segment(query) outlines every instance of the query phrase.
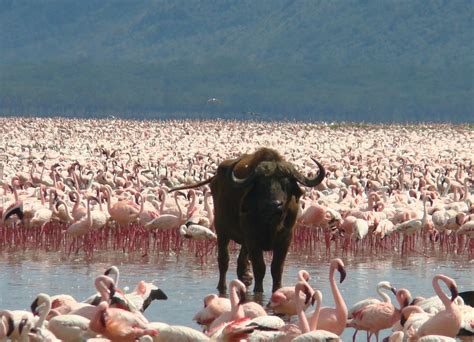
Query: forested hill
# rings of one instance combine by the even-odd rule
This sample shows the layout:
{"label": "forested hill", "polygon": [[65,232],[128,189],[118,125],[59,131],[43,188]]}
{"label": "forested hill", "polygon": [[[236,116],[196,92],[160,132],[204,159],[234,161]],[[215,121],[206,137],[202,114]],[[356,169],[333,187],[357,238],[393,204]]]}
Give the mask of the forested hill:
{"label": "forested hill", "polygon": [[197,0],[118,1],[98,0],[0,0],[0,113],[103,115],[117,113],[126,116],[155,117],[160,113],[182,116],[188,113],[199,116],[244,117],[257,114],[262,118],[288,118],[322,120],[369,121],[474,121],[474,2],[470,0],[430,1],[261,0],[257,1]]}

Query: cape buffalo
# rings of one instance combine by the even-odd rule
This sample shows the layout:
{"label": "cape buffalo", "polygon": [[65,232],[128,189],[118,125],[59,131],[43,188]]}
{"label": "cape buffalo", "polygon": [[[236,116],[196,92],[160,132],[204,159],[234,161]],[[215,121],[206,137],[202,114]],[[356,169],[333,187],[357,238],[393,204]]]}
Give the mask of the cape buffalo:
{"label": "cape buffalo", "polygon": [[266,269],[264,260],[263,251],[273,251],[271,270],[273,281],[272,292],[281,287],[281,281],[284,263],[292,237],[292,231],[298,211],[299,199],[303,192],[297,183],[310,187],[320,184],[325,176],[325,169],[320,163],[313,159],[320,171],[314,178],[307,178],[301,174],[275,150],[267,148],[261,148],[252,154],[244,154],[236,159],[225,160],[218,166],[217,173],[212,177],[199,183],[172,189],[176,190],[193,188],[209,183],[214,201],[215,220],[214,222],[217,236],[218,248],[219,281],[217,289],[223,294],[226,290],[226,276],[229,260],[228,245],[230,240],[240,243],[241,249],[238,258],[237,272],[238,278],[248,285],[252,283],[252,277],[249,267],[249,258],[252,265],[255,281],[254,292],[263,292],[263,280]]}

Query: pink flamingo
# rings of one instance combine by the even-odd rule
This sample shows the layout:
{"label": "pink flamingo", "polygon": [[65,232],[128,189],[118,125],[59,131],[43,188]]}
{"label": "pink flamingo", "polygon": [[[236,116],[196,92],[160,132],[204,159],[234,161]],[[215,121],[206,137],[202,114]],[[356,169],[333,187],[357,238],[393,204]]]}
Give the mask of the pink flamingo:
{"label": "pink flamingo", "polygon": [[75,220],[79,220],[86,216],[87,210],[84,206],[81,206],[81,197],[78,191],[74,190],[69,193],[69,197],[70,199],[74,204],[72,210],[72,215]]}
{"label": "pink flamingo", "polygon": [[[95,312],[95,306],[85,303],[80,303],[70,300],[66,298],[59,301],[56,299],[52,301],[52,308],[61,313],[65,313],[78,315],[86,318],[91,319]],[[115,291],[115,287],[113,281],[109,276],[101,275],[95,278],[95,286],[98,292],[100,293],[102,301],[109,301],[110,297]]]}
{"label": "pink flamingo", "polygon": [[[273,312],[277,314],[284,314],[290,316],[297,314],[297,301],[295,295],[295,287],[286,286],[277,290],[272,294],[270,302],[268,307],[272,308]],[[298,273],[298,280],[307,282],[310,278],[309,273],[305,270],[300,270]],[[309,306],[309,302],[305,305],[305,309]]]}
{"label": "pink flamingo", "polygon": [[90,205],[90,200],[92,199],[88,199],[87,202],[87,209],[86,216],[81,218],[81,219],[74,222],[69,226],[66,232],[70,235],[74,237],[76,237],[84,235],[88,233],[92,228],[93,221],[92,219]]}
{"label": "pink flamingo", "polygon": [[136,341],[139,337],[146,335],[156,336],[159,332],[155,329],[149,329],[146,322],[144,322],[131,312],[116,308],[110,308],[108,303],[104,301],[97,306],[91,319],[89,325],[90,329],[106,337],[112,341],[132,342]]}
{"label": "pink flamingo", "polygon": [[[432,283],[434,290],[445,306],[445,310],[437,313],[423,324],[414,335],[409,337],[419,338],[428,335],[441,335],[451,337],[456,337],[462,322],[461,313],[457,305],[453,303],[458,294],[457,285],[453,279],[442,274],[438,274],[433,277]],[[451,299],[448,298],[439,285],[440,280],[444,282],[450,290],[452,295]]]}
{"label": "pink flamingo", "polygon": [[[338,342],[336,341],[341,341],[338,335],[330,331],[323,330],[321,329],[311,328],[311,326],[317,326],[319,318],[321,307],[322,297],[322,293],[317,289],[312,296],[312,300],[316,302],[316,308],[312,315],[310,324],[308,323],[306,315],[303,313],[304,305],[301,297],[297,296],[297,300],[299,323],[301,330],[303,334],[291,340],[296,342],[311,341],[326,341],[328,340]],[[310,295],[311,290],[307,288],[307,285],[303,282],[298,282],[295,288],[295,294],[298,290],[298,294],[303,288],[306,294],[306,295]]]}
{"label": "pink flamingo", "polygon": [[175,228],[179,226],[183,221],[183,215],[182,210],[177,197],[179,194],[184,195],[177,191],[174,194],[174,198],[178,211],[177,215],[173,214],[165,214],[160,211],[160,216],[156,218],[144,225],[144,228],[148,230],[152,230],[156,229],[161,230],[167,230]]}
{"label": "pink flamingo", "polygon": [[[348,320],[352,320],[354,317],[354,313],[358,312],[365,307],[372,304],[391,303],[390,297],[386,293],[382,292],[382,288],[383,289],[391,290],[396,296],[397,292],[391,285],[388,281],[383,281],[378,283],[376,290],[379,295],[382,299],[382,301],[376,298],[368,298],[360,301],[353,305],[348,311]],[[356,326],[355,332],[353,336],[353,340],[354,342],[359,329],[358,330]],[[347,326],[351,326],[349,322]]]}
{"label": "pink flamingo", "polygon": [[346,276],[346,272],[344,268],[344,264],[341,259],[337,258],[331,261],[329,273],[329,280],[336,307],[335,308],[325,307],[321,308],[319,316],[311,315],[310,326],[311,330],[326,330],[334,333],[337,335],[341,335],[345,329],[348,310],[344,300],[340,293],[336,283],[334,274],[337,269],[340,274],[340,282],[342,283]]}
{"label": "pink flamingo", "polygon": [[145,204],[148,203],[145,198],[141,193],[137,193],[135,196],[139,199],[140,209],[138,215],[141,224],[146,224],[158,217],[159,217],[159,213],[156,209],[155,211],[153,206],[147,206],[146,210],[145,208]]}
{"label": "pink flamingo", "polygon": [[229,287],[230,299],[231,307],[230,311],[225,311],[212,322],[209,327],[209,334],[211,334],[216,330],[217,330],[228,322],[243,318],[245,317],[245,313],[243,307],[241,303],[245,297],[246,287],[239,279],[235,279],[230,282]]}
{"label": "pink flamingo", "polygon": [[106,192],[107,208],[110,215],[112,219],[116,221],[119,226],[127,226],[138,217],[138,214],[141,208],[134,202],[129,200],[125,200],[119,201],[113,204],[111,203],[112,199],[111,197],[112,195],[110,187],[104,186],[102,189]]}
{"label": "pink flamingo", "polygon": [[[377,342],[378,342],[378,335],[380,330],[387,329],[393,326],[400,318],[400,310],[396,309],[393,304],[385,302],[370,304],[353,313],[353,318],[347,326],[353,327],[357,330],[366,330],[368,334],[367,340],[370,342],[371,336],[375,334]],[[352,340],[355,341],[355,333]]]}
{"label": "pink flamingo", "polygon": [[200,310],[194,315],[193,320],[200,324],[205,325],[209,325],[218,317],[223,313],[231,310],[231,301],[227,298],[218,297],[218,295],[214,294],[210,294],[204,297],[204,307]]}

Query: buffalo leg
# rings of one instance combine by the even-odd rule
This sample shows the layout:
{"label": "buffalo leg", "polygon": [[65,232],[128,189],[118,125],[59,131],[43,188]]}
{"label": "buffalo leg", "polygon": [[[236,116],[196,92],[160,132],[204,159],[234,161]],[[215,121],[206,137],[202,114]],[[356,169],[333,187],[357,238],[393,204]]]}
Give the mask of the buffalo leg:
{"label": "buffalo leg", "polygon": [[229,239],[221,234],[218,237],[218,258],[219,278],[219,282],[217,288],[220,294],[225,294],[227,289],[226,280],[226,274],[228,269],[229,261],[229,254],[228,249]]}
{"label": "buffalo leg", "polygon": [[242,281],[246,286],[250,286],[252,283],[253,278],[252,274],[250,270],[250,262],[248,258],[248,253],[247,248],[243,245],[242,244],[240,251],[237,262],[237,273],[238,279]]}
{"label": "buffalo leg", "polygon": [[271,272],[273,281],[272,292],[274,292],[281,287],[281,283],[283,270],[285,261],[289,247],[289,243],[284,241],[275,246],[273,250],[273,256],[271,266]]}
{"label": "buffalo leg", "polygon": [[249,248],[249,254],[252,265],[255,281],[254,292],[263,292],[263,280],[265,275],[266,269],[262,250],[256,248],[252,249]]}

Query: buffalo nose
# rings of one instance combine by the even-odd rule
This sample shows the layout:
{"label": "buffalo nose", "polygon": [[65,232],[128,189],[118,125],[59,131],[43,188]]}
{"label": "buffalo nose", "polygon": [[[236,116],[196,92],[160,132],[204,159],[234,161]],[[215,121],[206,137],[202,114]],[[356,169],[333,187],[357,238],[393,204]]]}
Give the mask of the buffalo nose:
{"label": "buffalo nose", "polygon": [[278,200],[276,200],[272,202],[273,207],[276,209],[281,210],[283,206],[283,202]]}

